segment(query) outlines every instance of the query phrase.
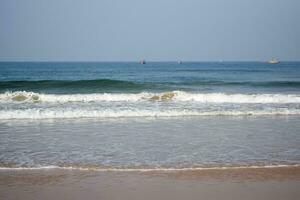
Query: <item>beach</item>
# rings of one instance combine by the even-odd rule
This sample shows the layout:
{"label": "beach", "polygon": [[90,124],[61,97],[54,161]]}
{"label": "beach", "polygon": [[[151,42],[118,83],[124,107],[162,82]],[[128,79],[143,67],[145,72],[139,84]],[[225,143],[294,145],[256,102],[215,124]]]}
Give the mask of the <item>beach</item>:
{"label": "beach", "polygon": [[[2,121],[2,126],[7,134],[2,133],[2,152],[6,152],[6,156],[2,156],[2,160],[9,164],[9,159],[21,164],[2,165],[0,172],[0,199],[7,199],[94,199],[126,199],[130,200],[139,199],[223,199],[273,199],[299,199],[300,173],[300,167],[297,162],[298,134],[299,118],[295,116],[283,117],[223,117],[218,118],[214,117],[125,119],[111,119],[107,120],[91,119],[45,120],[12,120]],[[13,140],[17,147],[9,145]],[[198,154],[191,153],[196,147]],[[28,131],[24,135],[24,128]],[[94,152],[101,152],[100,156]]]}
{"label": "beach", "polygon": [[224,200],[237,199],[256,199],[273,200],[286,199],[288,200],[299,199],[300,195],[300,167],[277,167],[273,168],[219,169],[179,171],[151,171],[143,172],[139,171],[127,172],[122,171],[114,172],[108,171],[104,172],[73,170],[0,170],[0,199],[46,199],[101,199],[106,200],[122,199],[126,200],[149,199],[164,199],[168,200],[185,199],[220,199]]}
{"label": "beach", "polygon": [[166,0],[139,1],[135,0],[95,0],[83,1],[61,0],[42,1],[0,0],[0,200],[214,200],[300,200],[300,0],[247,0],[243,1],[193,0],[182,1]]}
{"label": "beach", "polygon": [[7,63],[0,62],[0,93],[0,199],[130,199],[229,199],[299,199],[300,173],[300,83],[299,62],[282,62],[275,66],[258,62],[192,62],[179,64],[174,62],[148,62],[144,65],[131,62],[73,62],[34,62]]}

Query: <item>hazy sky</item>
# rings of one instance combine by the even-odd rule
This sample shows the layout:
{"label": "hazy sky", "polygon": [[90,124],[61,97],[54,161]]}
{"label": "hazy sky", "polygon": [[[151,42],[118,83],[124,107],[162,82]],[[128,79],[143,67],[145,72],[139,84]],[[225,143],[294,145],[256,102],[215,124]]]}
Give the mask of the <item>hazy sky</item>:
{"label": "hazy sky", "polygon": [[204,61],[227,60],[265,60],[273,57],[277,57],[282,60],[300,60],[300,0],[176,0],[26,0],[0,0],[0,60],[63,61],[119,61],[138,60],[144,58],[148,60],[191,60]]}

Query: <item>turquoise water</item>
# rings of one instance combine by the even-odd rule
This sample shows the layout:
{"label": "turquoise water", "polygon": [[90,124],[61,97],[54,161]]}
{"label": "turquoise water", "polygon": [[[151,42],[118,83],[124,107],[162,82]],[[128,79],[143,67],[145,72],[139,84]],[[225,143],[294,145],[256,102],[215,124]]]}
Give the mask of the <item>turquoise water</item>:
{"label": "turquoise water", "polygon": [[5,63],[0,63],[0,92],[11,91],[29,91],[47,93],[61,93],[65,94],[72,93],[118,92],[125,92],[160,91],[169,91],[176,90],[204,92],[261,93],[280,93],[295,92],[299,93],[300,81],[300,62],[284,62],[277,65],[271,65],[267,63],[259,62],[184,62],[181,64],[174,62],[150,62],[145,65],[133,62],[101,62],[97,63],[63,62],[59,63],[51,62],[31,62]]}
{"label": "turquoise water", "polygon": [[0,168],[10,168],[71,167],[107,169],[114,168],[130,169],[161,168],[181,168],[239,166],[300,165],[300,62],[285,62],[275,65],[259,62],[184,62],[180,64],[173,62],[149,62],[144,65],[132,62],[67,63],[29,62],[7,63],[1,62],[0,70]]}

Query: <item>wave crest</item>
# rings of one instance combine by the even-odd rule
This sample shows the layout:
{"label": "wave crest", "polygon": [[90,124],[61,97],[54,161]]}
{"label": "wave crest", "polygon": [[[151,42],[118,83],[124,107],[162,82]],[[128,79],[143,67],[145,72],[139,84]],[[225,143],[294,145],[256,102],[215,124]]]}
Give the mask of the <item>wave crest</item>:
{"label": "wave crest", "polygon": [[177,101],[179,102],[190,101],[202,103],[266,103],[273,104],[300,103],[300,95],[294,94],[237,94],[215,93],[190,93],[181,91],[177,91],[161,93],[151,93],[147,92],[137,93],[104,93],[82,94],[44,94],[31,92],[21,91],[16,92],[8,92],[0,94],[0,102],[4,103],[15,102],[35,102],[33,103],[42,102],[60,103],[77,102],[96,102],[107,101],[105,102],[113,101],[111,102],[120,101],[128,101],[132,102],[149,100],[147,101]]}

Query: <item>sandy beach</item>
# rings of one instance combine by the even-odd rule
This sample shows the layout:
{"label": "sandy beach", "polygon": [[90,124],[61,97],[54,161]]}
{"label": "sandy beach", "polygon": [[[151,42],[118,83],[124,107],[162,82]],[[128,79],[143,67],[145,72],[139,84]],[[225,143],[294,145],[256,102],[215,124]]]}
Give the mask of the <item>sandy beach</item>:
{"label": "sandy beach", "polygon": [[33,199],[84,199],[121,200],[150,199],[170,199],[174,200],[179,199],[240,199],[270,199],[274,200],[278,199],[299,199],[300,195],[300,167],[280,167],[276,168],[222,169],[195,170],[179,171],[150,171],[146,172],[138,171],[128,172],[120,171],[108,172],[54,169],[46,170],[0,170],[0,199],[22,199],[26,200]]}

